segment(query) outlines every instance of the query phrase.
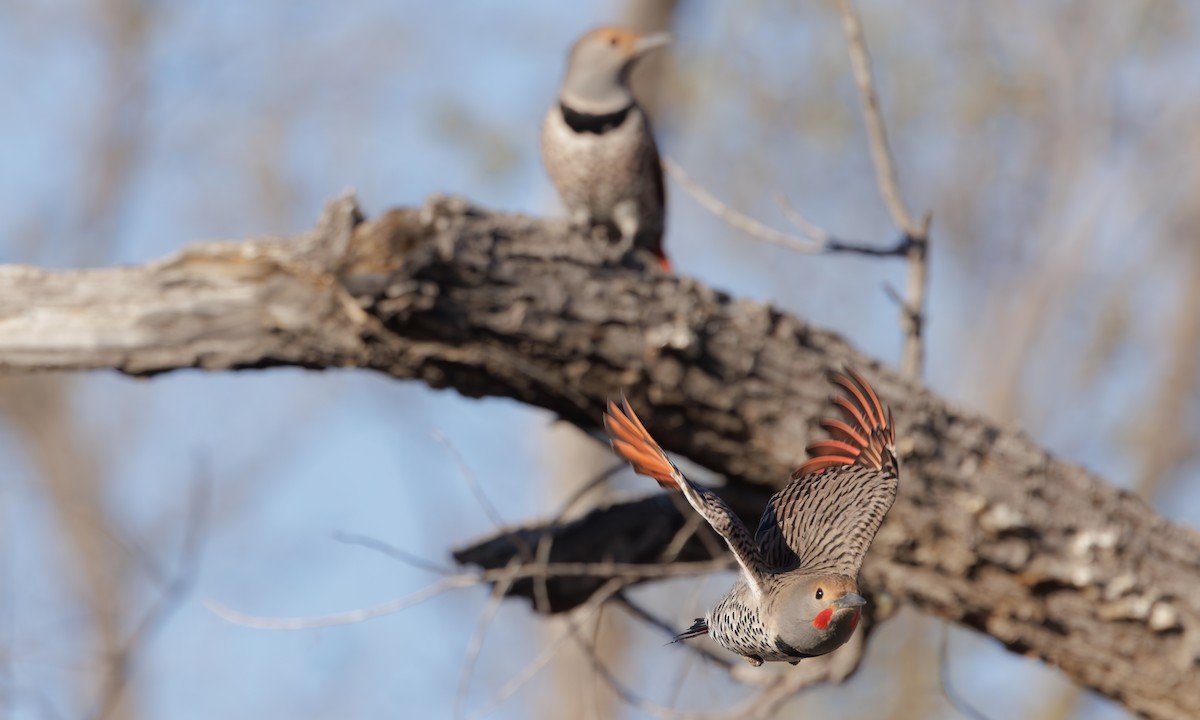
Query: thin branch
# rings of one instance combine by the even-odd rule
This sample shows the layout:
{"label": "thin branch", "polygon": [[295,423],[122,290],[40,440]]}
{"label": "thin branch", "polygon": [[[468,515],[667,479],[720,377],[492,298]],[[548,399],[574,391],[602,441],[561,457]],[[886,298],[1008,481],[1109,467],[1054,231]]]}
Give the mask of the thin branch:
{"label": "thin branch", "polygon": [[439,564],[373,537],[357,534],[335,531],[332,536],[335,541],[345,544],[365,547],[411,566],[431,573],[445,576],[452,575],[456,572],[455,568]]}
{"label": "thin branch", "polygon": [[[624,468],[625,462],[617,462],[598,473],[586,482],[566,499],[551,522],[553,527],[560,525],[569,512],[591,492],[605,483],[609,479]],[[534,579],[533,587],[535,608],[542,614],[548,614],[551,607],[547,577],[543,575]],[[546,532],[539,537],[534,555],[535,561],[544,567],[548,566],[554,539],[554,532]],[[514,536],[514,539],[524,543],[524,539]]]}
{"label": "thin branch", "polygon": [[806,236],[823,247],[828,248],[833,238],[822,228],[811,221],[790,203],[782,193],[774,192],[773,199],[788,221]]}
{"label": "thin branch", "polygon": [[[636,618],[662,632],[668,637],[673,639],[676,633],[675,629],[668,623],[650,612],[622,592],[615,598],[619,605]],[[733,668],[733,662],[719,655],[696,643],[681,643],[682,646],[697,655],[727,670]]]}
{"label": "thin branch", "polygon": [[570,635],[588,659],[594,673],[604,680],[605,684],[624,702],[631,707],[649,715],[667,720],[674,720],[691,716],[668,707],[652,703],[639,697],[636,693],[618,679],[608,666],[600,658],[593,644],[585,640],[574,630]]}
{"label": "thin branch", "polygon": [[496,569],[450,576],[409,595],[376,605],[344,612],[318,616],[286,617],[254,616],[237,611],[210,599],[205,603],[212,612],[229,622],[251,628],[278,630],[299,630],[356,623],[391,614],[426,601],[451,590],[511,579],[546,577],[594,577],[618,579],[628,581],[654,578],[694,576],[731,568],[731,563],[726,559],[699,562],[679,563],[668,565],[650,565],[631,563],[557,563],[545,565],[538,563],[526,563],[513,568]]}
{"label": "thin branch", "polygon": [[[527,566],[509,564],[518,569],[516,576],[510,571],[494,582],[505,585],[502,594],[506,595],[515,577],[532,575],[536,581],[535,592],[540,588],[544,601],[540,604],[535,600],[536,607],[549,609],[548,592],[546,588],[546,578],[553,575],[545,569],[550,567],[549,555],[553,542],[553,533],[545,533],[539,540],[536,551],[536,558],[530,562],[529,546],[523,538],[512,538],[521,551],[513,558],[529,562],[530,566],[543,568],[542,572],[530,573]],[[335,532],[333,537],[336,541],[368,548],[416,568],[453,579],[455,570],[438,564],[378,539],[369,536],[339,532]],[[625,467],[625,463],[621,462],[612,465],[588,480],[567,499],[551,522],[554,527],[588,494]],[[469,469],[463,463],[460,467],[473,485],[477,485]],[[210,603],[210,607],[219,608],[218,604]],[[447,446],[453,454],[454,448]]]}
{"label": "thin branch", "polygon": [[870,68],[870,60],[860,18],[851,0],[839,0],[843,29],[846,38],[865,123],[879,189],[893,221],[904,232],[907,264],[907,297],[904,306],[913,310],[901,315],[901,324],[906,337],[902,365],[906,377],[916,379],[921,376],[924,364],[924,344],[923,340],[925,301],[928,279],[928,249],[931,215],[926,213],[918,223],[902,200],[898,177]]}
{"label": "thin branch", "polygon": [[792,205],[787,200],[782,194],[777,192],[772,196],[787,220],[807,236],[820,243],[824,253],[839,253],[858,254],[876,257],[904,257],[908,249],[908,238],[902,238],[900,242],[890,247],[880,247],[842,239],[833,236],[809,220]]}
{"label": "thin branch", "polygon": [[876,172],[879,188],[892,219],[901,230],[910,237],[916,237],[922,234],[921,229],[907,210],[900,193],[897,171],[893,159],[870,68],[870,60],[860,20],[851,0],[839,0],[843,29],[849,50],[853,71],[866,125],[870,149]]}
{"label": "thin branch", "polygon": [[[705,518],[697,513],[681,509],[681,513],[685,519],[683,523],[663,552],[662,557],[662,562],[671,562],[675,560],[690,540],[708,524]],[[718,557],[722,552],[720,548],[714,544],[710,544],[710,553]]]}
{"label": "thin branch", "polygon": [[885,293],[892,302],[900,309],[902,316],[920,322],[920,312],[919,308],[912,307],[908,303],[894,287],[889,284],[884,286]]}
{"label": "thin branch", "polygon": [[955,690],[950,676],[949,661],[949,623],[941,622],[940,627],[939,650],[939,684],[943,694],[961,714],[973,720],[990,720],[987,716],[976,709]]}
{"label": "thin branch", "polygon": [[104,720],[114,713],[130,681],[134,662],[140,652],[153,638],[178,607],[190,589],[198,568],[207,511],[210,481],[206,468],[202,463],[190,497],[184,536],[174,574],[156,602],[137,625],[110,661],[110,666],[94,718]]}
{"label": "thin branch", "polygon": [[0,540],[0,634],[6,647],[0,649],[0,688],[6,688],[0,691],[0,717],[7,718],[14,717],[16,694],[15,689],[17,682],[14,659],[16,654],[17,605],[15,601],[14,560],[16,543],[15,530],[14,504],[6,496],[13,491],[8,487],[0,488]]}
{"label": "thin branch", "polygon": [[[511,572],[506,578],[495,583],[486,606],[477,621],[476,626],[469,639],[458,690],[456,694],[453,718],[458,719],[464,716],[466,702],[472,676],[477,665],[488,630],[513,581]],[[517,558],[514,558],[512,565],[516,567]]]}
{"label": "thin branch", "polygon": [[606,600],[625,586],[620,578],[612,578],[577,611],[565,619],[564,627],[521,672],[507,683],[484,709],[472,716],[472,718],[482,718],[488,716],[500,705],[527,683],[551,660],[561,644],[577,631],[578,624],[585,622],[594,614]]}
{"label": "thin branch", "polygon": [[775,230],[725,204],[693,179],[674,161],[664,157],[662,162],[669,175],[690,195],[706,209],[731,226],[754,238],[786,247],[794,251],[808,254],[819,253],[831,254],[836,253],[856,254],[880,258],[909,256],[915,239],[906,235],[896,245],[881,247],[835,237],[809,220],[797,210],[778,192],[773,197],[788,221],[800,230],[805,237],[799,237]]}
{"label": "thin branch", "polygon": [[928,285],[928,252],[931,215],[927,213],[923,218],[919,236],[908,236],[906,293],[907,297],[904,307],[908,310],[902,317],[902,325],[906,337],[902,367],[905,375],[912,379],[919,379],[923,373],[925,352],[924,339],[926,296]]}
{"label": "thin branch", "polygon": [[451,457],[474,497],[494,527],[499,530],[507,525],[495,505],[487,495],[478,479],[467,463],[464,457],[445,435],[436,431],[431,434],[434,440],[440,444]]}
{"label": "thin branch", "polygon": [[676,163],[668,157],[662,156],[662,165],[669,175],[690,195],[706,209],[733,227],[753,237],[803,253],[819,253],[825,250],[824,242],[795,236],[775,230],[740,212],[733,209],[721,201],[696,182]]}

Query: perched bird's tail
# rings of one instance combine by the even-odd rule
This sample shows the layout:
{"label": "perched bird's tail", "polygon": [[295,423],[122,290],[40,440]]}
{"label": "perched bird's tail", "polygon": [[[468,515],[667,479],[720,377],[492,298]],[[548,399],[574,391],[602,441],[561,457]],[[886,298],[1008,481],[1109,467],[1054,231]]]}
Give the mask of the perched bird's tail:
{"label": "perched bird's tail", "polygon": [[845,373],[831,373],[830,381],[844,390],[844,394],[831,396],[830,401],[842,411],[846,421],[834,418],[823,419],[819,424],[832,434],[833,438],[814,442],[807,447],[810,458],[793,473],[792,477],[796,478],[830,468],[855,464],[876,469],[890,468],[895,471],[897,464],[895,456],[895,431],[890,409],[883,406],[872,387],[860,374],[847,367]]}
{"label": "perched bird's tail", "polygon": [[620,406],[610,400],[604,419],[605,428],[611,437],[611,445],[616,454],[631,463],[635,472],[654,478],[663,487],[675,490],[681,490],[679,472],[671,462],[656,441],[651,437],[633,411],[626,398],[622,397]]}
{"label": "perched bird's tail", "polygon": [[705,618],[697,618],[694,622],[692,626],[685,631],[674,636],[673,643],[707,634],[709,630],[707,622]]}
{"label": "perched bird's tail", "polygon": [[659,265],[661,269],[669,273],[673,271],[673,265],[660,248],[655,254]]}

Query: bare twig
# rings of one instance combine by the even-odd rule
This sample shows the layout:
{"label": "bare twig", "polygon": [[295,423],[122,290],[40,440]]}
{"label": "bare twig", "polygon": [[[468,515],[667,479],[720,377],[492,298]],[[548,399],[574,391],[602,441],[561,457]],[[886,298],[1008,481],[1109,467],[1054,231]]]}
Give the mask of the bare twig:
{"label": "bare twig", "polygon": [[973,720],[989,720],[986,716],[971,705],[955,690],[951,681],[949,667],[949,624],[942,621],[940,625],[939,652],[939,684],[944,695],[961,714]]}
{"label": "bare twig", "polygon": [[[483,641],[499,607],[512,584],[513,578],[511,572],[506,578],[494,584],[488,602],[480,616],[468,644],[463,669],[455,702],[454,719],[464,717],[465,705],[472,676],[482,650]],[[518,560],[515,556],[510,565],[515,567]]]}
{"label": "bare twig", "polygon": [[[514,578],[514,572],[506,572],[503,577],[495,581],[488,602],[477,621],[476,626],[468,642],[453,717],[460,718],[464,716],[465,706],[471,682],[487,632],[504,598],[511,588]],[[454,577],[454,570],[439,565],[375,538],[366,536],[335,533],[335,540],[349,544],[355,544],[375,550],[391,558],[420,569],[450,577]],[[525,555],[519,554],[514,556],[506,570],[517,567]]]}
{"label": "bare twig", "polygon": [[803,253],[848,253],[884,257],[904,256],[908,253],[909,238],[905,239],[895,246],[881,248],[854,241],[837,238],[810,221],[797,210],[779,193],[774,193],[774,198],[787,219],[803,233],[804,238],[775,230],[727,205],[689,176],[679,165],[669,158],[662,157],[663,168],[684,190],[706,209],[733,227],[753,237]]}
{"label": "bare twig", "polygon": [[13,559],[15,544],[14,522],[12,504],[6,496],[11,491],[9,487],[0,488],[0,498],[5,501],[0,503],[0,634],[6,647],[0,647],[0,717],[9,718],[14,717],[16,678],[14,664],[16,632],[16,611],[17,605],[12,596],[16,587],[14,582]]}
{"label": "bare twig", "polygon": [[773,198],[787,220],[802,233],[802,237],[778,231],[727,205],[689,176],[680,165],[669,158],[663,156],[662,163],[667,173],[690,195],[706,209],[733,227],[753,237],[803,253],[842,253],[859,254],[877,257],[908,257],[916,236],[906,235],[895,245],[880,247],[836,237],[808,219],[789,203],[781,193],[774,193]]}
{"label": "bare twig", "polygon": [[668,493],[667,497],[685,520],[685,524],[675,534],[671,542],[665,547],[661,557],[665,561],[673,560],[677,553],[683,550],[681,539],[689,536],[693,531],[703,544],[710,556],[715,557],[725,556],[728,551],[727,545],[709,527],[706,521],[694,512],[683,496],[678,493]]}
{"label": "bare twig", "polygon": [[[333,536],[335,541],[369,548],[413,567],[449,578],[454,578],[455,569],[431,561],[374,537],[338,531]],[[588,480],[569,497],[550,522],[552,527],[558,525],[582,498],[624,468],[625,464],[621,462],[613,465]],[[549,567],[550,550],[553,544],[553,533],[545,533],[539,540],[535,552],[530,552],[528,545],[523,538],[513,538],[520,547],[518,557],[532,566]],[[515,578],[533,576],[536,581],[535,592],[540,588],[545,599],[539,608],[549,608],[549,599],[546,590],[546,580],[552,573],[528,573],[528,566],[518,565],[521,569],[516,575],[506,574],[493,582],[505,584],[506,592]],[[478,482],[464,462],[458,465],[470,484],[478,488]],[[491,506],[485,495],[477,494],[489,515],[499,518],[494,509],[487,511]],[[452,446],[446,445],[447,449],[461,460]]]}
{"label": "bare twig", "polygon": [[843,26],[861,104],[879,189],[893,221],[905,235],[904,245],[908,268],[906,294],[901,320],[906,338],[903,358],[903,370],[909,378],[919,378],[922,372],[924,357],[923,333],[926,289],[928,282],[928,247],[931,216],[927,212],[918,222],[910,213],[901,196],[898,177],[870,69],[870,61],[860,19],[851,0],[839,0]]}
{"label": "bare twig", "polygon": [[440,575],[452,575],[457,571],[453,568],[439,564],[373,537],[337,531],[333,533],[333,539],[338,542],[350,545],[357,545],[374,550],[386,556],[425,571]]}
{"label": "bare twig", "polygon": [[[552,526],[558,526],[579,502],[589,493],[601,485],[626,466],[623,461],[612,465],[594,476],[568,497],[552,521]],[[550,605],[547,577],[543,575],[535,579],[533,586],[535,607],[541,614],[549,613]],[[554,539],[554,532],[546,532],[539,536],[535,552],[535,560],[543,566],[548,566]]]}
{"label": "bare twig", "polygon": [[[592,672],[589,678],[590,682],[579,682],[578,685],[587,687],[589,695],[586,704],[588,711],[588,720],[601,720],[597,711],[601,704],[600,684],[602,679],[597,673]],[[596,651],[599,645],[599,638],[604,619],[605,604],[600,606],[590,621],[590,635],[587,640],[589,647]],[[577,631],[574,636],[580,637]]]}
{"label": "bare twig", "polygon": [[924,365],[924,334],[926,295],[928,283],[928,254],[929,230],[931,215],[927,213],[922,220],[920,236],[908,236],[906,295],[902,317],[902,324],[906,339],[902,367],[906,376],[913,379],[919,379],[922,374]]}
{"label": "bare twig", "polygon": [[577,631],[572,631],[571,636],[588,659],[593,670],[618,697],[628,705],[649,715],[670,720],[687,716],[685,714],[668,707],[652,703],[639,697],[636,693],[618,679],[607,665],[600,658],[593,644],[584,639]]}
{"label": "bare twig", "polygon": [[[625,593],[621,593],[616,596],[616,601],[633,616],[663,632],[667,637],[674,638],[675,630],[665,621],[650,612],[630,598]],[[692,643],[682,643],[681,645],[701,657],[728,670],[733,667],[733,663],[729,660],[712,652],[703,646]]]}
{"label": "bare twig", "polygon": [[854,28],[861,53],[852,52],[860,88],[865,88],[864,111],[868,116],[868,128],[882,192],[893,216],[904,231],[904,237],[894,246],[880,247],[838,239],[810,221],[777,194],[775,198],[785,215],[806,237],[798,237],[775,230],[728,206],[697,183],[675,162],[665,157],[661,160],[668,174],[705,208],[735,228],[753,237],[803,253],[846,253],[880,257],[904,257],[908,261],[907,298],[902,304],[901,326],[906,336],[902,364],[906,376],[919,379],[924,362],[924,310],[928,271],[927,248],[931,216],[926,214],[919,224],[912,222],[899,197],[895,175],[868,70],[863,64],[864,74],[859,72],[859,58],[865,59],[865,47],[861,46],[861,30],[855,17]]}
{"label": "bare twig", "polygon": [[206,469],[202,466],[190,497],[184,535],[174,573],[158,599],[110,659],[110,666],[96,711],[93,717],[102,720],[113,715],[129,683],[133,669],[133,664],[139,653],[152,639],[178,607],[192,585],[198,567],[207,511],[210,480]]}
{"label": "bare twig", "polygon": [[843,29],[848,45],[854,75],[866,124],[872,159],[875,167],[880,190],[891,217],[904,233],[914,237],[921,234],[921,229],[913,219],[906,207],[900,193],[898,179],[870,68],[870,61],[860,20],[851,0],[839,0]]}
{"label": "bare twig", "polygon": [[908,250],[908,238],[903,238],[896,245],[880,247],[842,239],[833,236],[809,220],[787,201],[781,193],[775,193],[773,197],[786,219],[807,236],[822,245],[822,251],[828,253],[843,253],[858,254],[876,257],[904,257]]}
{"label": "bare twig", "polygon": [[662,160],[663,169],[690,195],[706,209],[733,227],[753,237],[803,253],[819,253],[825,249],[824,240],[802,238],[775,230],[728,206],[697,183],[674,161],[664,156]]}
{"label": "bare twig", "polygon": [[587,494],[593,491],[626,467],[626,462],[618,461],[595,475],[573,492],[571,496],[566,500],[555,518],[555,522],[561,522]]}
{"label": "bare twig", "polygon": [[497,707],[514,694],[531,679],[551,660],[561,644],[570,636],[577,632],[578,626],[589,619],[607,599],[624,587],[624,582],[618,578],[612,578],[603,586],[581,607],[570,617],[565,619],[564,626],[556,636],[544,646],[537,656],[519,673],[504,686],[487,706],[471,718],[481,718],[490,715]]}
{"label": "bare twig", "polygon": [[653,578],[693,576],[731,568],[731,562],[726,559],[708,561],[655,565],[628,563],[556,563],[545,565],[538,563],[524,563],[515,567],[452,575],[409,595],[376,605],[328,615],[289,618],[247,615],[211,600],[205,601],[210,610],[227,621],[252,628],[279,630],[300,630],[361,622],[394,613],[433,598],[451,590],[483,584],[529,577],[600,577],[629,581]]}
{"label": "bare twig", "polygon": [[[662,562],[671,562],[675,560],[688,542],[708,524],[705,518],[697,513],[691,512],[682,515],[685,519],[683,523],[663,552],[662,557]],[[715,556],[720,556],[722,552],[721,548],[710,545],[710,552]]]}
{"label": "bare twig", "polygon": [[[482,486],[462,455],[443,434],[436,432],[432,435],[451,455],[477,502],[497,530],[502,529],[506,524],[494,504],[487,495]],[[550,607],[547,593],[545,576],[535,579],[534,591],[539,610],[544,612]],[[520,558],[526,561],[534,561],[534,550],[524,538],[514,535],[512,540],[517,546]],[[541,542],[537,549],[539,555],[538,560],[544,565],[548,560],[548,550],[546,559],[541,557]],[[508,577],[503,580],[507,589],[511,586],[512,578]]]}
{"label": "bare twig", "polygon": [[444,434],[435,431],[431,434],[434,440],[440,444],[451,457],[480,507],[496,529],[502,529],[506,524],[493,502],[491,501],[463,456]]}
{"label": "bare twig", "polygon": [[822,228],[811,221],[790,203],[782,193],[776,191],[772,197],[787,220],[807,237],[827,248],[833,238]]}

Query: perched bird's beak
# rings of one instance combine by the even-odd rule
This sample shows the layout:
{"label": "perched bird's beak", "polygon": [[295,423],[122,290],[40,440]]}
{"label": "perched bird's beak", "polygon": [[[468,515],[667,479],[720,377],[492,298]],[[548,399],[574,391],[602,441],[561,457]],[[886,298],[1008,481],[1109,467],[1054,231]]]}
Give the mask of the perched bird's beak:
{"label": "perched bird's beak", "polygon": [[644,36],[635,41],[633,45],[634,55],[640,56],[671,43],[673,39],[672,35],[668,33],[658,33],[656,34]]}
{"label": "perched bird's beak", "polygon": [[831,605],[837,609],[843,609],[858,608],[867,604],[866,599],[857,593],[850,592],[835,600]]}

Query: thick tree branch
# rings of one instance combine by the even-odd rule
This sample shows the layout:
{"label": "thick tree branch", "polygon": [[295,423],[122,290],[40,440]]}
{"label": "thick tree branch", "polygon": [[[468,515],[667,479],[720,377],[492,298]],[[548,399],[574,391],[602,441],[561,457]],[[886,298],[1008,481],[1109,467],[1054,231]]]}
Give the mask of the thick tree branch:
{"label": "thick tree branch", "polygon": [[[893,408],[900,432],[903,475],[899,499],[869,555],[863,574],[880,610],[903,601],[986,632],[1013,649],[1061,667],[1074,679],[1150,717],[1180,718],[1200,715],[1200,535],[1165,521],[1141,501],[1075,466],[1056,460],[1025,436],[961,411],[861,355],[836,336],[762,304],[735,300],[691,279],[669,276],[634,257],[622,264],[596,244],[568,234],[563,224],[476,211],[447,199],[362,222],[351,199],[333,204],[318,228],[298,238],[201,245],[145,267],[59,272],[0,267],[0,369],[12,371],[113,368],[136,375],[186,368],[230,369],[283,365],[368,368],[474,396],[499,395],[550,410],[583,427],[595,430],[605,400],[622,388],[662,445],[728,476],[730,494],[767,494],[798,463],[828,394],[824,372],[849,361],[866,373]],[[564,528],[551,558],[586,562],[602,548],[612,562],[653,562],[673,535],[669,511],[630,528],[620,506],[578,522],[612,522],[603,545],[573,544]]]}

